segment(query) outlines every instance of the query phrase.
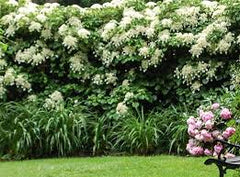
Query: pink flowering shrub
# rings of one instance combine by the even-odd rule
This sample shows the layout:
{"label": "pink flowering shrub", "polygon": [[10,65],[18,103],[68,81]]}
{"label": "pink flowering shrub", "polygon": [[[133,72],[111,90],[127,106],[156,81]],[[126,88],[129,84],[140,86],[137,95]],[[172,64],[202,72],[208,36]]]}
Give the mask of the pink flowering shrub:
{"label": "pink flowering shrub", "polygon": [[187,145],[186,150],[192,155],[196,156],[207,155],[207,156],[211,155],[215,155],[219,154],[223,147],[221,144],[216,144],[213,148],[212,145],[213,141],[216,139],[228,140],[235,132],[235,129],[232,127],[227,127],[226,122],[231,119],[232,119],[232,114],[230,110],[226,108],[222,108],[219,103],[214,103],[209,107],[205,109],[200,109],[197,117],[195,117],[191,116],[187,121],[188,127],[188,133],[190,137],[189,141]]}

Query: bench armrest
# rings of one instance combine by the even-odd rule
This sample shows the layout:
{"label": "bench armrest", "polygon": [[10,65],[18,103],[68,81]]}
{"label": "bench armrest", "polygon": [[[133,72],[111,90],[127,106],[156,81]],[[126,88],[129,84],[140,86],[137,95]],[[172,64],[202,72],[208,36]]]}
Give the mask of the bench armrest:
{"label": "bench armrest", "polygon": [[[219,141],[223,146],[223,148],[218,155],[218,159],[221,159],[221,155],[222,155],[226,148],[227,147],[229,147],[231,149],[235,148],[239,150],[240,150],[240,145],[232,144],[228,142],[223,140],[217,139],[218,140],[214,140],[214,144],[218,143]],[[226,160],[225,156],[224,159],[225,160]]]}
{"label": "bench armrest", "polygon": [[218,140],[214,140],[214,144],[218,142],[219,142],[226,146],[234,148],[240,149],[240,145],[232,144],[228,142],[223,140],[217,139]]}

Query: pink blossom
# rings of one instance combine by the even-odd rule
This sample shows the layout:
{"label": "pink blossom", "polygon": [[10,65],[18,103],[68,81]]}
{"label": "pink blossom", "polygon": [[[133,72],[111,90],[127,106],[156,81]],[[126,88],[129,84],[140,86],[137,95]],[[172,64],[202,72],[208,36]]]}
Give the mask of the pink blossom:
{"label": "pink blossom", "polygon": [[202,155],[204,152],[203,148],[199,146],[194,146],[196,147],[192,147],[189,152],[191,153],[189,154],[196,155]]}
{"label": "pink blossom", "polygon": [[199,131],[191,128],[188,128],[188,134],[191,136],[195,136],[198,132]]}
{"label": "pink blossom", "polygon": [[205,112],[201,114],[201,117],[204,122],[209,121],[207,120],[212,120],[214,118],[214,114],[210,111],[206,112]]}
{"label": "pink blossom", "polygon": [[[204,147],[209,147],[215,139],[226,140],[235,133],[236,130],[232,127],[229,127],[224,130],[221,127],[215,126],[215,122],[217,126],[217,124],[222,122],[222,119],[227,120],[231,118],[232,114],[230,110],[226,108],[220,109],[220,105],[219,103],[215,103],[211,105],[211,107],[204,111],[203,110],[199,110],[199,117],[195,118],[193,116],[189,117],[187,121],[188,127],[188,134],[189,134],[191,138],[188,143],[186,147],[186,149],[190,154],[195,155],[218,155],[221,151],[223,149],[223,145],[220,143],[216,144],[213,149],[203,148]],[[226,154],[227,156],[232,157],[232,154]],[[219,112],[215,110],[217,110],[218,108]],[[220,119],[218,118],[221,117],[222,118]],[[220,111],[220,117],[219,114]]]}
{"label": "pink blossom", "polygon": [[211,129],[213,128],[214,124],[215,123],[210,120],[208,120],[205,124],[205,128],[210,130]]}
{"label": "pink blossom", "polygon": [[220,131],[216,130],[215,129],[212,133],[212,135],[215,139],[216,138],[221,134]]}
{"label": "pink blossom", "polygon": [[223,148],[222,144],[217,144],[214,146],[214,150],[218,155],[220,152]]}
{"label": "pink blossom", "polygon": [[227,158],[231,158],[235,157],[235,155],[231,153],[226,153],[225,156]]}
{"label": "pink blossom", "polygon": [[229,127],[225,130],[227,131],[232,135],[236,132],[235,128],[231,127]]}
{"label": "pink blossom", "polygon": [[213,138],[210,132],[209,132],[204,129],[201,131],[201,135],[203,136],[203,141],[205,142],[209,142],[213,141]]}
{"label": "pink blossom", "polygon": [[218,103],[214,103],[213,105],[212,103],[211,109],[215,110],[219,108],[220,106],[220,104]]}
{"label": "pink blossom", "polygon": [[195,145],[196,144],[196,140],[192,138],[190,139],[189,139],[188,143],[192,145]]}
{"label": "pink blossom", "polygon": [[222,136],[226,139],[227,139],[234,134],[236,130],[234,129],[236,128],[230,127],[229,127],[223,132]]}
{"label": "pink blossom", "polygon": [[224,139],[222,135],[218,135],[217,138],[217,139],[221,140],[225,140]]}
{"label": "pink blossom", "polygon": [[195,125],[197,129],[200,129],[202,126],[203,122],[200,120],[198,120]]}
{"label": "pink blossom", "polygon": [[222,134],[222,136],[226,139],[228,139],[230,136],[230,134],[226,131],[225,130]]}
{"label": "pink blossom", "polygon": [[203,141],[204,137],[204,136],[200,134],[196,134],[195,137],[195,139],[199,141]]}
{"label": "pink blossom", "polygon": [[192,139],[189,139],[188,143],[186,147],[186,150],[190,151],[190,149],[196,145],[196,140]]}
{"label": "pink blossom", "polygon": [[221,118],[226,120],[231,119],[232,114],[230,110],[226,108],[222,109],[222,110],[220,114]]}
{"label": "pink blossom", "polygon": [[204,154],[208,156],[208,155],[212,155],[212,151],[208,149],[205,149],[204,152]]}
{"label": "pink blossom", "polygon": [[187,120],[187,124],[190,125],[190,124],[193,125],[196,123],[196,119],[192,116],[188,118],[190,119]]}
{"label": "pink blossom", "polygon": [[196,124],[189,124],[188,127],[190,129],[196,129],[196,127],[197,129]]}

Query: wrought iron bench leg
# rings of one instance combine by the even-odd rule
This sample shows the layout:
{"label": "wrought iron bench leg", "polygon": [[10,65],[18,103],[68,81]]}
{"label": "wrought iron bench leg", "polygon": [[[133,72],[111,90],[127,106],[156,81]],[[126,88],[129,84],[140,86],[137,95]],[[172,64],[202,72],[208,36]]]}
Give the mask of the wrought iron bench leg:
{"label": "wrought iron bench leg", "polygon": [[226,167],[224,170],[223,166],[219,165],[217,165],[219,170],[219,177],[224,177],[224,176],[226,173]]}

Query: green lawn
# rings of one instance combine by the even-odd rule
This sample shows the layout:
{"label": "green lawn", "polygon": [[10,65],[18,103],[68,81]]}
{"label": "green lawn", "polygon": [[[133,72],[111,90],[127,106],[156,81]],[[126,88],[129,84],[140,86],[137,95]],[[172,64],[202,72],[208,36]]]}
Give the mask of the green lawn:
{"label": "green lawn", "polygon": [[[32,160],[24,161],[4,162],[0,162],[0,177],[218,177],[218,171],[215,165],[209,166],[205,166],[203,163],[206,158],[181,157],[169,156],[163,156],[141,157],[135,156],[133,157],[105,157],[83,158],[70,158],[50,159]],[[235,176],[236,172],[229,170],[226,177],[231,177]]]}

